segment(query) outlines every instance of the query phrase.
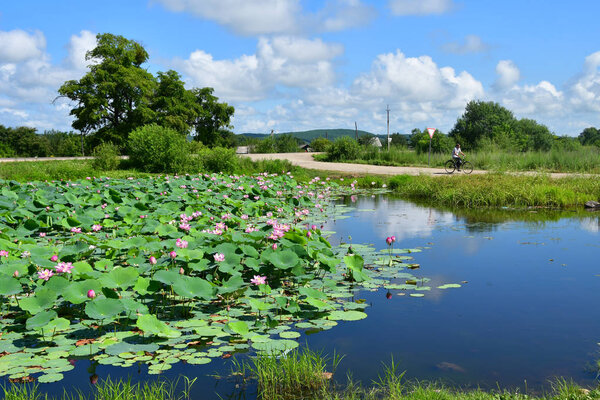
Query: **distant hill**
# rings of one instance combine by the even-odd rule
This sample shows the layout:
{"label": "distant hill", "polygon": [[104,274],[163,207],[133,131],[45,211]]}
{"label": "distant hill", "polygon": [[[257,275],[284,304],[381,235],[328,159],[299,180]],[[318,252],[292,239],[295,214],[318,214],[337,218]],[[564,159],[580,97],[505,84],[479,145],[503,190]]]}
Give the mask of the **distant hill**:
{"label": "distant hill", "polygon": [[[309,142],[316,138],[320,137],[327,138],[332,141],[341,136],[349,136],[355,139],[355,130],[351,129],[317,129],[313,130],[294,132],[285,132],[275,134],[277,135],[283,135],[288,134],[305,141]],[[249,133],[240,134],[247,137],[262,139],[270,135],[269,134]],[[373,136],[375,134],[362,130],[358,130],[358,137],[365,135]]]}

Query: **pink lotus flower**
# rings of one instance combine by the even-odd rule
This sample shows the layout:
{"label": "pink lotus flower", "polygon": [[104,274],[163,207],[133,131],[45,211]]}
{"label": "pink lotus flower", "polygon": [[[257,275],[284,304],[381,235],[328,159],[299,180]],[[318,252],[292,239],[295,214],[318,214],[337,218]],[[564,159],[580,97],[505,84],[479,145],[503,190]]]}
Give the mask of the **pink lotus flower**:
{"label": "pink lotus flower", "polygon": [[222,253],[217,253],[215,254],[214,255],[214,259],[216,262],[220,262],[224,261],[225,257],[226,256]]}
{"label": "pink lotus flower", "polygon": [[66,263],[64,262],[60,262],[55,268],[56,272],[59,273],[71,273],[73,266],[71,262]]}
{"label": "pink lotus flower", "polygon": [[266,284],[266,276],[254,275],[254,277],[249,281],[253,284],[258,285]]}
{"label": "pink lotus flower", "polygon": [[171,251],[169,254],[169,256],[171,259],[175,259],[177,257],[177,253],[175,251]]}
{"label": "pink lotus flower", "polygon": [[97,232],[101,230],[102,228],[102,226],[98,224],[94,224],[92,227],[92,230],[95,232]]}
{"label": "pink lotus flower", "polygon": [[396,237],[395,236],[391,236],[392,242],[395,242],[396,241]]}
{"label": "pink lotus flower", "polygon": [[272,248],[274,250],[276,250],[278,246],[277,247],[277,243],[273,243]]}
{"label": "pink lotus flower", "polygon": [[91,290],[88,290],[87,295],[88,298],[92,299],[96,297],[96,294],[94,290],[93,289],[89,289]]}
{"label": "pink lotus flower", "polygon": [[44,232],[40,232],[39,235],[39,237],[43,237],[42,238],[46,236],[46,233]]}
{"label": "pink lotus flower", "polygon": [[73,233],[81,233],[81,228],[77,227],[72,227],[70,231]]}
{"label": "pink lotus flower", "polygon": [[386,240],[386,244],[387,242],[388,246],[392,246],[390,245],[394,242],[393,241],[391,237],[387,237]]}
{"label": "pink lotus flower", "polygon": [[189,231],[191,228],[190,224],[186,223],[181,223],[179,226],[179,228],[185,231]]}
{"label": "pink lotus flower", "polygon": [[188,242],[179,238],[176,241],[176,246],[183,249],[188,247]]}
{"label": "pink lotus flower", "polygon": [[51,278],[50,277],[54,275],[54,274],[51,270],[47,269],[45,269],[41,271],[38,271],[38,279],[42,279],[46,281],[47,281]]}
{"label": "pink lotus flower", "polygon": [[57,255],[53,255],[50,260],[54,262],[56,262],[58,260],[58,256]]}
{"label": "pink lotus flower", "polygon": [[150,256],[149,258],[149,262],[151,265],[155,265],[157,264],[157,260],[154,256]]}
{"label": "pink lotus flower", "polygon": [[308,231],[307,230],[306,235],[309,239],[310,238],[312,234],[310,233],[312,232]]}
{"label": "pink lotus flower", "polygon": [[9,253],[8,251],[4,250],[0,250],[0,257],[8,257]]}
{"label": "pink lotus flower", "polygon": [[179,272],[180,275],[184,275],[185,272],[183,267],[180,267]]}

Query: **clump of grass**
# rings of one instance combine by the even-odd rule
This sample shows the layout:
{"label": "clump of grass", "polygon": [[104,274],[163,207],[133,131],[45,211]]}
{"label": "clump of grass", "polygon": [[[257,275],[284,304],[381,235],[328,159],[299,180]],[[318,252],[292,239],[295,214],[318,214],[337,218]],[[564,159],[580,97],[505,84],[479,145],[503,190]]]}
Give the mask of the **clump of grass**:
{"label": "clump of grass", "polygon": [[329,391],[331,384],[331,378],[342,357],[335,355],[330,359],[317,352],[306,348],[302,350],[293,350],[284,356],[277,357],[268,355],[260,354],[249,362],[238,363],[236,373],[255,377],[258,383],[258,397],[263,400],[286,399],[295,399],[318,398]]}
{"label": "clump of grass", "polygon": [[35,384],[12,384],[9,386],[0,386],[4,395],[5,400],[109,400],[184,400],[190,398],[191,388],[195,380],[184,377],[183,387],[179,386],[179,379],[171,381],[163,380],[133,383],[129,380],[112,380],[109,378],[98,383],[88,395],[79,390],[69,393],[65,390],[62,396],[55,398],[49,396],[41,392],[39,386]]}

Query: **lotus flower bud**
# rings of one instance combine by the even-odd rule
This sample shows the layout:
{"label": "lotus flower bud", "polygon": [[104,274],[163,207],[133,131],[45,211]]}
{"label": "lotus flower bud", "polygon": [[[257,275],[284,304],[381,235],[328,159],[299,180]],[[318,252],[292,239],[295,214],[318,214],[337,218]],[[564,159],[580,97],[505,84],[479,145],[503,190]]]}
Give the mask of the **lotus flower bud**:
{"label": "lotus flower bud", "polygon": [[394,242],[393,241],[391,237],[387,237],[386,239],[386,243],[389,245],[390,245]]}
{"label": "lotus flower bud", "polygon": [[179,272],[179,274],[184,275],[185,272],[183,267],[180,267]]}
{"label": "lotus flower bud", "polygon": [[51,257],[51,261],[56,262],[58,260],[58,256],[57,255],[54,255]]}
{"label": "lotus flower bud", "polygon": [[13,274],[13,277],[18,278],[19,274],[18,270],[15,270]]}
{"label": "lotus flower bud", "polygon": [[389,290],[386,294],[386,297],[388,300],[392,298],[392,293],[390,293]]}
{"label": "lotus flower bud", "polygon": [[93,289],[89,289],[91,290],[88,290],[87,295],[88,298],[92,299],[96,297],[96,294],[94,290]]}
{"label": "lotus flower bud", "polygon": [[156,265],[157,263],[157,261],[155,257],[154,256],[150,256],[149,259],[149,263],[152,265]]}
{"label": "lotus flower bud", "polygon": [[278,246],[277,247],[277,243],[273,243],[272,248],[274,250],[276,250]]}
{"label": "lotus flower bud", "polygon": [[171,251],[169,254],[169,256],[171,259],[175,259],[177,257],[177,253],[175,251]]}

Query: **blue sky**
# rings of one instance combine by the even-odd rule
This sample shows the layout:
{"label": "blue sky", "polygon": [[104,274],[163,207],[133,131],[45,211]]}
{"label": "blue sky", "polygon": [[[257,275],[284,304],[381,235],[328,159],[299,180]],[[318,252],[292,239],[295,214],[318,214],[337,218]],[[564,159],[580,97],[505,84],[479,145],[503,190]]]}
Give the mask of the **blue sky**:
{"label": "blue sky", "polygon": [[376,133],[385,133],[385,107],[390,104],[390,131],[407,133],[414,128],[435,127],[447,133],[462,114],[466,103],[474,99],[500,102],[520,118],[533,118],[559,135],[577,135],[587,126],[600,126],[600,26],[597,22],[600,2],[592,0],[569,2],[554,0],[463,0],[336,0],[314,1],[288,0],[113,0],[95,1],[67,0],[24,0],[0,4],[0,124],[7,126],[32,126],[41,131],[48,129],[70,130],[69,103],[64,100],[53,101],[61,84],[67,79],[79,79],[86,71],[85,52],[94,47],[96,34],[108,32],[141,42],[151,56],[146,68],[153,72],[173,69],[181,73],[188,87],[214,86],[216,96],[235,106],[234,132],[280,132],[322,128],[353,128],[356,120],[360,128]]}

